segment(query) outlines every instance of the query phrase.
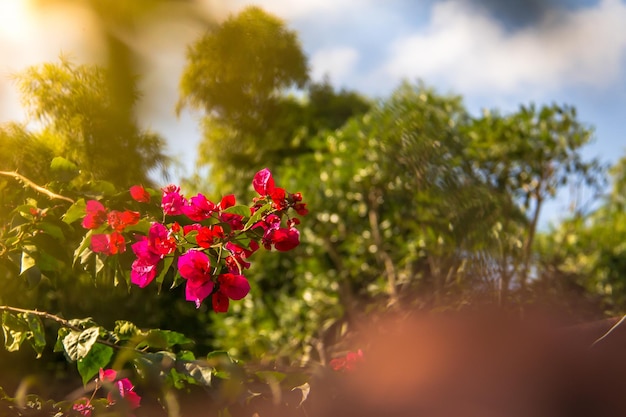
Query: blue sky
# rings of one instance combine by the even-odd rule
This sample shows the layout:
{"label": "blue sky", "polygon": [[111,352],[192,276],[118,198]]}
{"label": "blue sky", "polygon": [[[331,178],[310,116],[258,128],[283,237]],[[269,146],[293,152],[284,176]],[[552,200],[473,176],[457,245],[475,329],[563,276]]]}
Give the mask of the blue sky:
{"label": "blue sky", "polygon": [[[626,153],[626,138],[623,127],[626,105],[626,3],[620,0],[437,0],[298,0],[267,0],[251,1],[199,0],[196,12],[220,19],[253,3],[281,17],[296,31],[309,58],[313,78],[320,79],[327,74],[334,85],[358,90],[370,96],[384,97],[404,79],[421,79],[439,91],[463,95],[469,110],[476,114],[483,108],[498,108],[504,111],[514,111],[520,104],[567,103],[577,107],[580,120],[595,127],[596,140],[584,153],[589,157],[597,156],[608,162],[615,162]],[[29,0],[0,0],[0,121],[24,119],[17,93],[7,76],[33,64],[55,60],[61,51],[81,62],[99,62],[101,41],[92,29],[93,18],[77,5],[41,12],[22,6]],[[173,153],[183,162],[179,174],[190,172],[200,134],[197,115],[185,112],[177,119],[174,113],[178,80],[184,64],[185,45],[203,33],[200,24],[168,19],[163,24],[145,30],[132,42],[142,59],[142,86],[144,94],[139,113],[140,121],[165,136]],[[548,209],[542,219],[544,225],[562,214],[570,201],[564,192]]]}

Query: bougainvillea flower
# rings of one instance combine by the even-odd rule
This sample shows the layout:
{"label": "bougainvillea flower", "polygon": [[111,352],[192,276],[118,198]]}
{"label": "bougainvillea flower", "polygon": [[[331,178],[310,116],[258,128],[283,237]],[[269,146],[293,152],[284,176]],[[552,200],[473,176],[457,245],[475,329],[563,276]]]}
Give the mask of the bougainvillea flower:
{"label": "bougainvillea flower", "polygon": [[87,229],[95,229],[101,226],[107,219],[107,211],[105,207],[99,202],[95,200],[89,200],[86,204],[86,215],[83,219],[82,226]]}
{"label": "bougainvillea flower", "polygon": [[231,256],[226,257],[225,262],[229,272],[234,274],[238,274],[242,272],[242,269],[246,269],[250,267],[250,263],[246,261],[255,251],[259,249],[259,244],[255,241],[251,241],[249,245],[250,249],[246,249],[231,242],[226,242],[225,248],[231,252]]}
{"label": "bougainvillea flower", "polygon": [[256,173],[253,179],[252,183],[255,190],[259,195],[264,196],[269,195],[274,190],[275,186],[274,180],[270,171],[266,167]]}
{"label": "bougainvillea flower", "polygon": [[364,360],[363,352],[360,348],[357,352],[349,352],[347,355],[333,359],[329,363],[332,369],[336,371],[350,371],[354,370],[358,363]]}
{"label": "bougainvillea flower", "polygon": [[234,206],[236,205],[236,200],[234,195],[232,194],[224,196],[218,205],[218,209],[221,211]]}
{"label": "bougainvillea flower", "polygon": [[141,236],[139,240],[131,246],[131,247],[137,258],[132,264],[131,269],[131,282],[136,285],[142,288],[146,286],[155,278],[158,264],[161,259],[161,256],[153,252],[150,247],[149,242],[147,237]]}
{"label": "bougainvillea flower", "polygon": [[117,232],[113,232],[110,234],[95,234],[91,236],[91,240],[90,247],[92,251],[98,253],[102,253],[109,256],[125,252],[126,249],[124,236]]}
{"label": "bougainvillea flower", "polygon": [[211,278],[210,267],[210,261],[208,255],[201,251],[192,249],[179,257],[178,262],[178,269],[181,276],[186,279],[197,281],[205,281]]}
{"label": "bougainvillea flower", "polygon": [[229,299],[239,300],[245,297],[250,292],[250,285],[247,279],[242,275],[227,273],[219,275],[217,280],[219,284],[218,291],[212,296],[212,304],[214,311],[219,313],[228,311],[229,305]]}
{"label": "bougainvillea flower", "polygon": [[243,216],[235,213],[224,212],[219,214],[219,221],[226,223],[231,227],[231,231],[242,230],[245,226],[243,222]]}
{"label": "bougainvillea flower", "polygon": [[140,218],[140,213],[138,212],[127,210],[123,212],[113,210],[108,213],[107,217],[107,221],[110,227],[114,230],[118,232],[122,231],[128,226],[137,224]]}
{"label": "bougainvillea flower", "polygon": [[212,293],[214,284],[213,285],[212,276],[210,270],[210,258],[203,252],[191,249],[178,258],[178,269],[181,276],[187,280],[186,287],[186,299],[195,303],[198,309],[203,300]]}
{"label": "bougainvillea flower", "polygon": [[110,404],[115,404],[120,398],[126,401],[127,405],[131,410],[139,407],[140,405],[141,397],[134,391],[134,387],[131,382],[127,377],[115,382],[114,385],[117,392],[111,392],[107,395],[107,399]]}
{"label": "bougainvillea flower", "polygon": [[225,234],[223,228],[218,225],[214,225],[209,227],[201,227],[198,231],[196,238],[197,243],[200,247],[205,248],[209,248],[217,241],[225,238]]}
{"label": "bougainvillea flower", "polygon": [[99,373],[99,381],[103,383],[110,383],[114,382],[117,376],[117,372],[116,371],[112,369],[108,369],[104,370],[103,368],[100,368]]}
{"label": "bougainvillea flower", "polygon": [[180,187],[173,185],[169,185],[162,189],[163,195],[161,205],[165,214],[174,216],[183,214],[182,209],[187,203],[184,197],[180,193]]}
{"label": "bougainvillea flower", "polygon": [[80,414],[85,417],[91,417],[94,409],[93,405],[91,403],[89,398],[83,397],[75,401],[75,403],[72,405],[72,409]]}
{"label": "bougainvillea flower", "polygon": [[277,210],[282,210],[287,209],[289,205],[286,199],[286,192],[283,188],[275,187],[269,194],[273,202],[273,207]]}
{"label": "bougainvillea flower", "polygon": [[186,296],[186,300],[194,302],[197,308],[199,308],[203,300],[211,294],[215,285],[211,279],[204,281],[200,281],[188,280],[186,284],[185,292]]}
{"label": "bougainvillea flower", "polygon": [[290,228],[281,228],[269,230],[268,236],[266,238],[269,244],[274,246],[275,249],[279,251],[288,251],[293,249],[298,246],[300,242],[299,240],[300,234],[298,229],[292,227]]}
{"label": "bougainvillea flower", "polygon": [[198,231],[203,227],[202,225],[198,223],[193,223],[195,224],[187,225],[183,226],[183,233],[185,236],[190,232],[196,230],[194,231]]}
{"label": "bougainvillea flower", "polygon": [[135,201],[139,202],[146,203],[150,202],[150,195],[143,186],[139,185],[135,185],[130,187],[129,191],[131,196]]}
{"label": "bougainvillea flower", "polygon": [[193,197],[189,200],[188,204],[182,207],[182,212],[193,221],[201,221],[209,218],[214,212],[218,211],[218,206],[209,200],[202,194],[198,194],[197,196]]}
{"label": "bougainvillea flower", "polygon": [[131,266],[131,283],[143,288],[150,284],[156,276],[158,262],[153,264],[148,262],[144,259],[136,259]]}
{"label": "bougainvillea flower", "polygon": [[156,254],[163,258],[163,257],[172,253],[176,250],[176,241],[170,234],[169,230],[162,224],[156,222],[151,225],[149,230],[148,237],[149,249]]}

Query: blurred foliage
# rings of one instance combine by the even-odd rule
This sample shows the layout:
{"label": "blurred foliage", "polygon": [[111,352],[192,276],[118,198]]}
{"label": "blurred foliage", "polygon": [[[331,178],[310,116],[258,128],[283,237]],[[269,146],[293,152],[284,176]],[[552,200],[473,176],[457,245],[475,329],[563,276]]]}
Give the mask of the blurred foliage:
{"label": "blurred foliage", "polygon": [[[538,237],[538,220],[545,203],[565,187],[587,187],[594,195],[604,183],[604,169],[597,160],[584,160],[581,152],[594,136],[592,130],[579,121],[574,108],[566,106],[523,106],[508,115],[493,111],[470,116],[460,97],[440,94],[421,83],[403,83],[390,96],[374,102],[353,91],[335,90],[328,81],[316,83],[309,81],[307,63],[296,35],[282,21],[253,6],[219,24],[211,24],[204,36],[188,48],[188,62],[181,83],[181,104],[203,111],[203,138],[198,151],[198,173],[185,181],[189,190],[244,196],[253,172],[269,166],[282,186],[302,193],[312,214],[303,220],[302,244],[289,258],[272,253],[255,253],[255,266],[249,271],[252,293],[226,315],[215,315],[184,302],[179,289],[157,294],[131,289],[114,276],[100,275],[96,280],[73,264],[70,255],[84,233],[79,224],[56,221],[70,204],[37,191],[17,177],[0,175],[0,242],[16,238],[27,251],[11,252],[0,246],[0,303],[78,317],[90,316],[105,327],[132,316],[138,326],[178,330],[197,341],[198,355],[218,346],[238,357],[254,357],[263,362],[327,362],[337,351],[346,350],[350,334],[369,313],[404,308],[429,310],[456,309],[479,300],[501,304],[526,302],[544,295],[574,294],[584,299],[591,316],[599,304],[609,313],[622,312],[626,296],[625,214],[626,160],[612,168],[613,190],[590,214],[577,205],[571,218]],[[126,204],[126,187],[138,183],[150,186],[154,169],[168,170],[163,139],[137,125],[133,112],[138,98],[134,50],[123,40],[132,38],[138,18],[168,1],[86,2],[103,23],[109,58],[106,68],[60,63],[35,66],[17,78],[34,124],[8,124],[0,128],[0,171],[15,171],[54,192],[76,199],[82,196],[100,199],[113,209],[134,209]],[[44,352],[45,370],[63,376],[67,366]],[[126,253],[121,261],[129,265],[133,254]],[[0,368],[12,359],[0,356]],[[208,167],[209,176],[199,174]]]}
{"label": "blurred foliage", "polygon": [[623,314],[626,305],[626,222],[624,199],[626,188],[626,158],[622,159],[610,169],[612,188],[589,213],[581,213],[566,219],[540,236],[536,250],[541,270],[537,285],[556,291],[563,291],[563,288],[602,306],[608,314]]}
{"label": "blurred foliage", "polygon": [[[127,187],[138,183],[151,184],[150,172],[158,168],[164,174],[169,159],[164,153],[165,141],[156,134],[139,128],[130,116],[122,122],[119,117],[119,112],[108,84],[105,70],[96,66],[75,65],[62,58],[60,64],[45,64],[28,69],[16,78],[23,97],[23,102],[29,114],[41,127],[40,131],[33,134],[55,147],[55,156],[62,156],[76,165],[82,174],[80,180],[106,180],[120,187]],[[5,130],[5,135],[15,134],[19,137],[30,133],[21,131],[17,125]],[[138,91],[133,87],[132,94],[135,101],[138,97]]]}
{"label": "blurred foliage", "polygon": [[[243,195],[247,189],[242,187],[255,172],[266,166],[279,166],[285,158],[312,151],[306,140],[320,130],[338,128],[351,116],[364,113],[369,107],[368,101],[354,92],[344,91],[335,92],[329,83],[308,83],[307,61],[295,32],[289,30],[281,20],[255,7],[249,7],[211,30],[188,49],[186,68],[181,79],[181,97],[179,107],[189,105],[204,112],[202,142],[199,148],[198,167],[209,167],[212,173],[210,182],[204,182],[197,176],[188,181],[189,188],[197,188],[200,184],[202,189]],[[299,88],[301,93],[288,94],[289,88]]]}

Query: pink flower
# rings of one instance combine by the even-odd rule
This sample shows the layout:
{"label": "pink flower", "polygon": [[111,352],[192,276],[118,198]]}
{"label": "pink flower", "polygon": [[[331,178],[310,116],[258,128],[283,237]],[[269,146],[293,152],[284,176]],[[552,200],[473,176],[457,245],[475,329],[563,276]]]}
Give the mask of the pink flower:
{"label": "pink flower", "polygon": [[218,312],[227,312],[229,307],[229,299],[239,300],[245,297],[250,292],[250,285],[247,279],[242,275],[237,275],[230,273],[218,275],[218,285],[219,283],[218,291],[213,295],[212,302],[214,311]]}
{"label": "pink flower", "polygon": [[150,227],[148,236],[149,248],[152,252],[160,256],[161,258],[174,252],[176,248],[176,241],[170,234],[169,230],[162,224],[155,222]]}
{"label": "pink flower", "polygon": [[83,219],[82,226],[87,229],[95,229],[101,226],[107,219],[107,211],[105,207],[99,202],[95,200],[89,200],[86,204],[86,215]]}
{"label": "pink flower", "polygon": [[91,404],[89,399],[85,397],[78,399],[72,406],[72,409],[80,414],[85,417],[91,417],[94,408]]}
{"label": "pink flower", "polygon": [[153,252],[150,248],[149,242],[147,237],[141,236],[139,240],[131,246],[137,258],[132,264],[131,269],[131,282],[136,285],[142,288],[146,286],[155,278],[158,264],[161,259],[161,256]]}
{"label": "pink flower", "polygon": [[162,201],[161,205],[165,214],[174,216],[183,214],[182,208],[186,205],[186,201],[184,197],[180,194],[180,187],[173,185],[169,185],[162,189],[163,193]]}
{"label": "pink flower", "polygon": [[259,195],[264,196],[268,195],[275,189],[275,184],[271,173],[268,168],[264,168],[256,173],[253,179],[252,183],[255,190]]}
{"label": "pink flower", "polygon": [[210,271],[210,262],[209,258],[205,253],[198,250],[189,250],[178,258],[178,269],[181,276],[187,280],[186,287],[186,300],[195,302],[197,309],[203,300],[210,295],[213,290],[214,284],[212,280],[212,275]]}
{"label": "pink flower", "polygon": [[116,370],[110,369],[104,370],[100,367],[99,374],[99,381],[103,383],[111,383],[115,381],[117,374]]}
{"label": "pink flower", "polygon": [[138,202],[147,203],[150,201],[150,194],[146,191],[144,187],[140,185],[135,185],[131,187],[130,188],[130,194],[133,199]]}
{"label": "pink flower", "polygon": [[124,236],[117,232],[113,232],[110,234],[95,234],[91,236],[91,240],[90,247],[92,251],[98,253],[102,253],[109,256],[125,252],[126,249]]}
{"label": "pink flower", "polygon": [[110,405],[116,404],[117,400],[121,398],[127,402],[128,406],[131,410],[139,407],[140,405],[141,398],[138,394],[134,392],[134,387],[128,378],[124,378],[120,380],[113,383],[118,392],[111,392],[107,395],[107,399]]}
{"label": "pink flower", "polygon": [[191,198],[188,204],[182,207],[182,212],[188,217],[192,220],[197,221],[201,221],[206,219],[210,217],[214,212],[218,210],[218,206],[209,200],[202,194],[198,194],[197,196]]}
{"label": "pink flower", "polygon": [[363,353],[361,349],[356,352],[350,352],[345,356],[333,359],[329,363],[332,369],[336,371],[345,371],[349,372],[354,370],[359,362],[361,362],[364,360]]}

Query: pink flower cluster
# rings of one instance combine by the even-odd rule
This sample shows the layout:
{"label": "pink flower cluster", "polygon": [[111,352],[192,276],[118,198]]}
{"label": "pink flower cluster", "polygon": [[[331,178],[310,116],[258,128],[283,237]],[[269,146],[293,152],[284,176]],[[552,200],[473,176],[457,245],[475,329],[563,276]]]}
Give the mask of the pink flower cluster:
{"label": "pink flower cluster", "polygon": [[[141,398],[134,390],[135,388],[128,378],[117,379],[117,371],[110,369],[104,370],[101,368],[99,372],[99,379],[96,380],[96,391],[104,385],[108,387],[109,391],[107,397],[108,406],[114,405],[121,400],[125,401],[130,410],[134,410],[140,406]],[[91,403],[92,399],[84,397],[73,403],[72,409],[86,417],[91,417],[94,410],[93,404]]]}
{"label": "pink flower cluster", "polygon": [[[130,278],[132,283],[142,288],[147,286],[156,278],[158,273],[164,274],[164,259],[169,257],[173,262],[167,264],[176,266],[179,276],[186,281],[185,297],[199,308],[203,301],[210,297],[215,312],[227,312],[230,300],[243,299],[250,290],[250,284],[242,272],[251,266],[247,259],[262,246],[267,250],[289,251],[300,244],[300,234],[296,226],[301,222],[288,214],[290,208],[300,215],[308,214],[300,193],[291,194],[276,186],[269,169],[263,169],[254,176],[253,186],[258,195],[251,206],[238,206],[234,195],[226,195],[217,205],[202,194],[186,199],[178,186],[170,185],[162,189],[161,210],[165,219],[172,222],[152,222],[147,235],[135,236],[136,242],[130,246],[136,257],[132,264]],[[121,233],[127,225],[137,223],[140,213],[124,212],[108,222],[114,232],[104,238],[92,236],[91,249],[109,255],[124,252],[125,241]],[[100,227],[112,215],[99,202],[91,201],[87,203],[87,214],[83,221],[83,226],[91,229]],[[133,186],[130,191],[132,198],[140,202],[150,202],[150,195],[140,186]]]}
{"label": "pink flower cluster", "polygon": [[86,203],[86,215],[83,219],[82,226],[87,229],[97,229],[106,223],[111,232],[104,234],[93,234],[91,238],[91,242],[90,246],[93,251],[98,253],[102,253],[109,256],[124,252],[126,249],[125,237],[121,234],[126,227],[137,224],[140,218],[140,213],[128,210],[122,212],[114,210],[109,210],[105,208],[103,204],[95,200],[91,200]]}

